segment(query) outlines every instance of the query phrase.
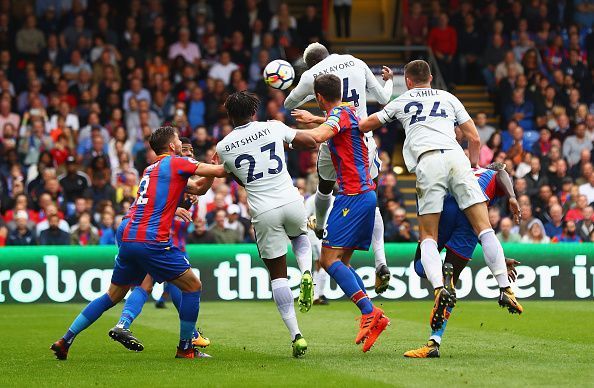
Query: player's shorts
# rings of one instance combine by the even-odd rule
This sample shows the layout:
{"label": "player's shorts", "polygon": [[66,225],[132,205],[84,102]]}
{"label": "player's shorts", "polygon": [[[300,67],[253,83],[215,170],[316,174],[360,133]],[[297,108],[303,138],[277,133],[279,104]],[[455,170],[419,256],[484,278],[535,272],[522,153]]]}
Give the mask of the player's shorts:
{"label": "player's shorts", "polygon": [[454,197],[460,209],[466,209],[473,205],[489,200],[482,191],[477,180],[472,172],[470,162],[462,150],[453,149],[451,150],[435,150],[424,153],[420,158],[415,171],[417,178],[416,182],[418,213],[420,215],[442,212],[444,200],[448,192]]}
{"label": "player's shorts", "polygon": [[156,282],[161,282],[174,280],[182,275],[191,268],[190,264],[186,258],[184,253],[170,243],[159,243],[127,242],[121,242],[114,266],[111,282],[118,285],[140,285],[148,272]]}
{"label": "player's shorts", "polygon": [[279,207],[271,209],[252,218],[252,224],[254,228],[256,241],[261,259],[274,259],[287,254],[288,237],[293,238],[307,233],[307,223],[305,207],[302,200],[297,200]]}
{"label": "player's shorts", "polygon": [[357,195],[337,195],[330,213],[328,219],[324,238],[322,242],[322,247],[362,250],[368,250],[371,243],[374,226],[377,199],[375,191],[372,190],[365,193]]}
{"label": "player's shorts", "polygon": [[[450,250],[457,256],[465,260],[471,260],[475,248],[478,243],[478,238],[463,211],[459,209],[458,205],[452,196],[448,196],[444,202],[443,209],[440,219],[438,234],[438,251],[441,251],[444,247]],[[426,278],[423,266],[420,259],[416,258],[414,265],[415,271],[421,278]]]}
{"label": "player's shorts", "polygon": [[116,232],[115,241],[116,241],[116,245],[119,249],[123,240],[123,236],[124,230],[130,220],[129,218],[126,218],[122,220],[122,221]]}
{"label": "player's shorts", "polygon": [[[318,155],[317,168],[319,176],[324,180],[329,181],[336,181],[337,178],[335,168],[332,162],[330,151],[326,142],[320,144],[320,146]],[[372,179],[376,179],[378,177],[381,166],[381,160],[379,159],[379,155],[377,151],[377,145],[374,138],[365,136],[364,137],[368,150],[370,165],[370,175]]]}

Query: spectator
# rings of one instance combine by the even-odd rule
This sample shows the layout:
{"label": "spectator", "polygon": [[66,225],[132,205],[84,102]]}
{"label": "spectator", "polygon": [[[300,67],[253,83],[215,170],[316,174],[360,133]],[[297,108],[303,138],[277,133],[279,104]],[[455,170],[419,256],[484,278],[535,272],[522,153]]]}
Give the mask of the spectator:
{"label": "spectator", "polygon": [[445,80],[449,84],[453,83],[454,68],[453,67],[453,59],[457,51],[457,34],[455,29],[449,25],[449,19],[446,13],[442,13],[439,18],[439,22],[438,26],[433,28],[429,33],[428,40],[428,45],[432,50],[437,60],[438,65]]}
{"label": "spectator", "polygon": [[482,56],[482,60],[486,66],[483,70],[483,76],[488,87],[489,91],[493,92],[496,87],[496,74],[495,72],[498,65],[504,61],[506,53],[506,50],[504,44],[504,39],[501,34],[498,33],[493,35],[491,44],[488,45]]}
{"label": "spectator", "polygon": [[191,128],[195,128],[201,126],[205,124],[206,105],[203,99],[203,90],[197,86],[192,89],[190,101],[188,103],[188,121]]}
{"label": "spectator", "polygon": [[487,123],[487,115],[483,112],[479,112],[475,118],[475,125],[479,133],[481,144],[486,144],[487,142],[495,132],[495,128]]}
{"label": "spectator", "polygon": [[563,229],[561,233],[553,237],[551,240],[552,243],[569,242],[580,242],[582,241],[577,233],[576,225],[574,221],[571,220],[563,222]]}
{"label": "spectator", "polygon": [[504,117],[506,121],[515,120],[524,130],[530,131],[534,129],[534,106],[531,101],[526,101],[523,89],[514,89],[512,96],[512,102],[507,105],[504,109]]}
{"label": "spectator", "polygon": [[216,243],[219,244],[236,244],[241,242],[238,233],[234,230],[230,229],[225,226],[226,218],[227,214],[225,210],[220,209],[216,211],[214,220],[214,224],[210,231],[212,234]]}
{"label": "spectator", "polygon": [[15,43],[17,51],[22,55],[35,56],[46,46],[46,40],[42,31],[36,27],[37,22],[34,15],[28,15],[23,26],[17,33]]}
{"label": "spectator", "polygon": [[384,234],[385,240],[389,242],[396,241],[398,234],[399,236],[400,228],[406,217],[406,210],[400,207],[396,207],[392,214],[388,215],[389,220],[386,225]]}
{"label": "spectator", "polygon": [[540,160],[537,156],[533,156],[530,161],[530,171],[525,177],[527,185],[527,193],[530,197],[534,197],[538,194],[539,187],[545,184],[548,184],[548,179],[546,175],[541,173],[541,165]]}
{"label": "spectator", "polygon": [[521,241],[521,237],[519,234],[512,232],[513,222],[509,217],[504,217],[500,223],[500,231],[496,235],[501,243],[517,243]]}
{"label": "spectator", "polygon": [[40,233],[39,242],[40,245],[70,245],[71,241],[71,238],[68,232],[60,229],[59,225],[61,220],[57,214],[48,215],[47,222],[48,220],[48,228],[44,230]]}
{"label": "spectator", "polygon": [[586,196],[587,200],[587,203],[594,203],[594,173],[591,173],[588,182],[583,184],[579,186],[579,193],[582,195]]}
{"label": "spectator", "polygon": [[550,242],[550,238],[545,234],[544,225],[543,227],[541,220],[535,219],[528,224],[528,231],[526,235],[522,239],[522,243],[539,244],[547,244]]}
{"label": "spectator", "polygon": [[91,199],[94,205],[103,200],[107,200],[115,203],[115,189],[109,184],[109,180],[102,171],[93,176],[92,181],[92,185],[86,189],[84,193],[84,197]]}
{"label": "spectator", "polygon": [[305,13],[298,21],[297,26],[297,30],[302,43],[303,47],[304,48],[311,43],[316,42],[321,42],[323,38],[322,22],[320,18],[317,13],[317,9],[314,5],[310,5],[305,8]]}
{"label": "spectator", "polygon": [[213,65],[209,71],[208,76],[216,80],[222,80],[225,86],[229,85],[232,73],[239,68],[237,64],[231,62],[231,58],[228,51],[223,51],[220,56],[220,60]]}
{"label": "spectator", "polygon": [[586,242],[590,241],[590,236],[594,230],[594,210],[592,206],[587,206],[583,211],[583,216],[584,216],[583,220],[579,221],[576,226],[578,235],[582,241]]}
{"label": "spectator", "polygon": [[549,215],[550,221],[544,226],[545,228],[546,235],[551,238],[562,233],[563,229],[563,211],[562,207],[558,205],[553,205],[549,211]]}
{"label": "spectator", "polygon": [[91,224],[91,216],[88,212],[83,212],[79,218],[79,222],[72,227],[71,238],[71,244],[80,246],[95,245],[99,244],[99,237],[97,233],[94,229]]}
{"label": "spectator", "polygon": [[417,45],[423,45],[427,42],[428,30],[428,21],[427,16],[422,14],[422,6],[420,2],[416,1],[410,6],[410,15],[404,19],[403,23],[402,34],[404,38],[404,42],[406,46]]}
{"label": "spectator", "polygon": [[246,229],[243,223],[240,219],[240,210],[239,206],[235,204],[232,204],[227,207],[227,218],[225,222],[225,228],[235,231],[237,234],[239,241],[244,241],[246,233]]}
{"label": "spectator", "polygon": [[179,40],[169,48],[168,58],[172,60],[179,56],[183,57],[186,62],[198,65],[201,58],[200,47],[195,43],[190,41],[190,31],[186,28],[180,28],[178,35]]}
{"label": "spectator", "polygon": [[574,135],[568,136],[565,140],[563,144],[563,156],[567,161],[570,167],[574,166],[574,165],[580,161],[580,156],[582,151],[585,150],[591,151],[593,147],[593,143],[586,138],[586,127],[584,123],[578,123],[574,129]]}
{"label": "spectator", "polygon": [[490,137],[486,143],[482,145],[480,149],[479,160],[479,164],[482,168],[488,165],[493,161],[495,155],[500,151],[502,144],[502,138],[500,132],[494,132]]}
{"label": "spectator", "polygon": [[194,230],[188,235],[187,240],[187,244],[212,244],[216,243],[215,237],[211,231],[206,230],[205,220],[198,216],[194,220]]}
{"label": "spectator", "polygon": [[579,193],[575,202],[575,207],[568,210],[565,216],[565,220],[580,221],[584,219],[584,210],[588,207],[588,203],[587,196]]}
{"label": "spectator", "polygon": [[101,222],[99,225],[99,245],[113,245],[117,243],[115,237],[116,235],[116,231],[114,225],[114,216],[110,211],[104,211],[101,217]]}
{"label": "spectator", "polygon": [[349,38],[351,35],[351,19],[352,0],[333,0],[335,20],[336,30],[336,36]]}
{"label": "spectator", "polygon": [[419,237],[412,228],[411,222],[405,218],[401,223],[397,233],[393,238],[393,242],[418,242]]}
{"label": "spectator", "polygon": [[498,85],[502,79],[510,77],[510,73],[512,73],[511,79],[515,80],[515,77],[519,74],[523,74],[524,70],[522,66],[516,59],[514,55],[513,51],[507,51],[503,60],[503,61],[498,64],[495,69],[495,80]]}
{"label": "spectator", "polygon": [[28,216],[26,211],[20,210],[15,214],[15,218],[16,228],[8,234],[6,241],[6,245],[10,246],[25,245],[36,245],[36,239],[34,233],[27,227]]}

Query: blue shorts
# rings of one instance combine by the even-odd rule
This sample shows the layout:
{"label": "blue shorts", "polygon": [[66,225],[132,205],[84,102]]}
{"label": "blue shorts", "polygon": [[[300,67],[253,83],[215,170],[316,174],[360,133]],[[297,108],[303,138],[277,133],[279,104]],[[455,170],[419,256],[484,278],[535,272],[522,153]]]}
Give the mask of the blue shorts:
{"label": "blue shorts", "polygon": [[[463,211],[459,209],[458,205],[453,197],[447,196],[444,202],[443,209],[441,214],[438,233],[438,251],[440,251],[445,247],[464,260],[471,260],[475,248],[478,242],[478,238],[475,234],[473,229]],[[425,272],[420,259],[415,261],[414,265],[415,271],[420,277],[426,278]]]}
{"label": "blue shorts", "polygon": [[148,272],[156,282],[161,282],[174,280],[183,274],[191,268],[190,264],[181,250],[169,243],[156,244],[152,244],[140,242],[122,242],[119,239],[119,251],[116,257],[111,282],[118,285],[140,285]]}
{"label": "blue shorts", "polygon": [[328,219],[325,235],[322,244],[324,247],[362,250],[368,250],[371,243],[375,219],[375,209],[377,205],[377,199],[375,191],[370,191],[357,195],[337,195]]}

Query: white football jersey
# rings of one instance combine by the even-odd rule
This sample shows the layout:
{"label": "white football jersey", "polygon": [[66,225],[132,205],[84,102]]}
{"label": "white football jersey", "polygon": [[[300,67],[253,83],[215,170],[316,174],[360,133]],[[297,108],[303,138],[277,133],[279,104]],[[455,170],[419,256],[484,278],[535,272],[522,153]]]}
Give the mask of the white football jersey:
{"label": "white football jersey", "polygon": [[439,149],[462,149],[456,140],[455,127],[470,120],[470,116],[458,98],[446,91],[429,88],[415,88],[409,90],[391,102],[377,113],[379,121],[384,124],[398,119],[405,129],[406,137],[403,148],[403,154],[406,165],[410,172],[414,172],[419,158],[424,152]]}
{"label": "white football jersey", "polygon": [[278,121],[268,121],[266,122],[252,122],[236,128],[217,144],[216,150],[224,165],[226,171],[235,175],[246,188],[250,210],[252,217],[267,211],[295,201],[303,201],[298,189],[293,185],[292,179],[286,168],[284,143],[291,143],[297,134],[295,130]]}
{"label": "white football jersey", "polygon": [[[342,82],[342,101],[353,104],[356,108],[357,115],[361,118],[367,118],[367,109],[366,105],[367,97],[367,92],[374,96],[379,104],[387,104],[392,96],[393,86],[393,80],[387,80],[382,88],[375,76],[364,62],[350,55],[331,54],[323,60],[303,73],[297,86],[294,88],[286,99],[284,105],[286,109],[294,109],[311,99],[315,98],[314,89],[314,81],[317,76],[325,74],[333,74],[339,77]],[[368,136],[372,136],[371,132]]]}

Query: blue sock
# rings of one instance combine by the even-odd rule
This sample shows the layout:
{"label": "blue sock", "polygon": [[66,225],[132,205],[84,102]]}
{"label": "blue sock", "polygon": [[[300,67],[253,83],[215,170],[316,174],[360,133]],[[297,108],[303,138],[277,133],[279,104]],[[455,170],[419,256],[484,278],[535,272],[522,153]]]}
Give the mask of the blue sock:
{"label": "blue sock", "polygon": [[353,267],[349,266],[349,268],[354,275],[356,279],[358,284],[362,291],[366,294],[366,290],[361,277],[358,275],[356,271]]}
{"label": "blue sock", "polygon": [[148,293],[141,287],[137,286],[131,293],[125,304],[119,321],[117,325],[126,329],[128,329],[132,323],[141,312],[143,307],[146,302],[148,297]]}
{"label": "blue sock", "polygon": [[345,265],[340,261],[335,261],[327,270],[328,274],[333,278],[345,293],[357,306],[360,310],[362,314],[367,314],[371,313],[373,309],[373,305],[370,300],[360,286],[353,272]]}
{"label": "blue sock", "polygon": [[[179,308],[181,303],[182,293],[180,289],[176,286],[170,283],[167,283],[168,290],[170,298],[175,307],[178,311],[179,313]],[[199,335],[198,331],[194,328],[193,333],[193,338],[197,338]]]}
{"label": "blue sock", "polygon": [[430,338],[439,344],[441,344],[441,340],[446,328],[446,326],[453,308],[451,307],[447,307],[446,309],[445,318],[442,327],[438,330],[433,330],[431,334]]}
{"label": "blue sock", "polygon": [[114,306],[114,304],[107,294],[105,294],[89,303],[75,319],[66,333],[63,337],[69,347],[71,345],[74,339],[80,332],[84,330],[97,320],[104,312]]}
{"label": "blue sock", "polygon": [[181,304],[179,309],[180,327],[180,340],[179,347],[183,349],[188,349],[191,345],[193,332],[194,332],[199,311],[199,308],[201,291],[197,291],[195,292],[182,292]]}

